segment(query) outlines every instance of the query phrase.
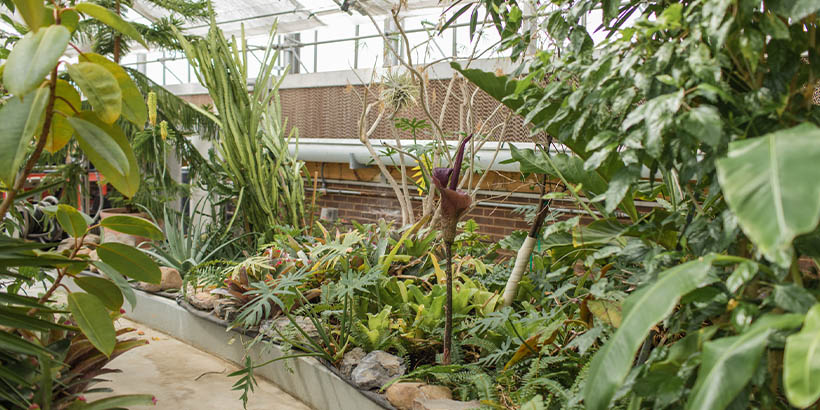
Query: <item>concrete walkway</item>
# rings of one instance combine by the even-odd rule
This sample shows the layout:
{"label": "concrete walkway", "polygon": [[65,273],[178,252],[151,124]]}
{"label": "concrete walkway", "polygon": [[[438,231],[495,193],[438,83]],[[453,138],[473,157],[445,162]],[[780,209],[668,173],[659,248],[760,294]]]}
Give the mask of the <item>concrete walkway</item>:
{"label": "concrete walkway", "polygon": [[[133,327],[138,329],[141,337],[150,341],[148,345],[136,348],[113,360],[107,367],[121,369],[122,373],[104,375],[104,379],[112,380],[93,387],[111,387],[115,392],[108,394],[91,394],[87,397],[90,401],[110,395],[127,394],[154,394],[158,401],[156,407],[138,407],[142,409],[161,409],[184,410],[217,409],[221,410],[242,409],[239,392],[231,390],[232,384],[238,379],[226,376],[239,368],[236,365],[201,351],[167,335],[126,319],[121,319],[117,321],[117,327]],[[251,410],[273,409],[278,410],[309,410],[310,408],[267,380],[257,377],[259,384],[250,396],[247,408]]]}

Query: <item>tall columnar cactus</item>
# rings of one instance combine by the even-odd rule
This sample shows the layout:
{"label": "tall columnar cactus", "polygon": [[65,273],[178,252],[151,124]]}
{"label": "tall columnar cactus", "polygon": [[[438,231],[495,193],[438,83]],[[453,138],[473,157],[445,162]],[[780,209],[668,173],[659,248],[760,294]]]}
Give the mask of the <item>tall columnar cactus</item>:
{"label": "tall columnar cactus", "polygon": [[217,148],[223,161],[223,167],[230,177],[236,192],[241,193],[240,209],[251,230],[258,232],[270,232],[272,226],[287,224],[298,227],[304,224],[304,188],[302,176],[305,164],[288,151],[288,144],[291,138],[298,138],[295,127],[288,133],[282,121],[278,90],[282,78],[276,78],[272,72],[279,53],[273,51],[274,27],[251,93],[248,92],[249,79],[247,45],[243,32],[241,40],[234,38],[227,40],[212,19],[210,31],[205,38],[189,42],[181,33],[177,35],[200,82],[207,88],[217,110],[220,129]]}

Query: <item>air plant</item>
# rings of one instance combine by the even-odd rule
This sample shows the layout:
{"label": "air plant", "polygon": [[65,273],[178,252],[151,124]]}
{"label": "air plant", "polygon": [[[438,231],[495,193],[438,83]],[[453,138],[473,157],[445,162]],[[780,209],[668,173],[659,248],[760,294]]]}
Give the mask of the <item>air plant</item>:
{"label": "air plant", "polygon": [[452,248],[455,238],[458,221],[469,208],[472,201],[470,196],[463,191],[457,189],[465,147],[472,137],[472,133],[461,142],[451,168],[434,168],[433,173],[433,181],[441,195],[440,204],[440,221],[446,254],[446,276],[447,280],[446,287],[445,316],[444,344],[442,361],[445,365],[450,364],[450,356],[452,341],[452,314],[453,310],[452,265]]}

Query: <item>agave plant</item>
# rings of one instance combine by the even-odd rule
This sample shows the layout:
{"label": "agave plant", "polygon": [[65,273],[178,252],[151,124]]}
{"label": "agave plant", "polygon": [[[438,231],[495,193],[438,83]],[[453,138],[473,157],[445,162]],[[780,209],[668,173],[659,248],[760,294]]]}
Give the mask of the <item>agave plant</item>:
{"label": "agave plant", "polygon": [[[166,239],[163,244],[150,243],[151,249],[143,251],[157,259],[162,265],[176,269],[185,280],[189,279],[188,274],[196,267],[212,259],[217,253],[238,240],[250,234],[246,234],[227,240],[228,232],[216,235],[212,235],[205,231],[205,224],[195,222],[193,216],[186,214],[178,214],[165,208],[163,210],[163,229]],[[195,207],[193,214],[201,214],[199,211],[202,200]],[[217,246],[213,245],[222,242]]]}

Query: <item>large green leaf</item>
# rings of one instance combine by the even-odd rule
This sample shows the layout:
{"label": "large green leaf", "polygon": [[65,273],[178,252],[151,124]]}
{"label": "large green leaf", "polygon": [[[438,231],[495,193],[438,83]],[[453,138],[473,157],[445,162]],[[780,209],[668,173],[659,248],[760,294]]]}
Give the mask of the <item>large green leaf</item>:
{"label": "large green leaf", "polygon": [[75,238],[79,238],[86,233],[88,226],[84,217],[77,209],[65,204],[59,204],[56,214],[56,219],[66,233]]}
{"label": "large green leaf", "polygon": [[114,282],[118,287],[133,310],[136,306],[137,300],[133,289],[126,278],[112,267],[101,261],[94,261],[93,263],[100,271],[102,273]]}
{"label": "large green leaf", "polygon": [[74,278],[74,281],[78,286],[90,294],[96,296],[109,310],[116,311],[122,307],[123,301],[123,295],[118,286],[110,280],[98,277],[86,276]]}
{"label": "large green leaf", "polygon": [[43,24],[46,17],[46,9],[42,0],[14,0],[13,2],[17,10],[22,17],[29,29],[33,32],[38,30]]}
{"label": "large green leaf", "polygon": [[730,143],[728,156],[717,161],[718,178],[727,203],[733,212],[737,215],[738,221],[745,234],[757,245],[766,257],[782,266],[791,265],[793,253],[792,243],[796,236],[813,231],[820,220],[820,170],[815,161],[820,157],[820,129],[807,123],[798,126],[752,139]]}
{"label": "large green leaf", "polygon": [[68,302],[69,310],[80,328],[94,347],[107,356],[112,353],[116,344],[116,332],[111,318],[105,306],[97,297],[87,293],[77,292],[73,292],[68,295]]}
{"label": "large green leaf", "polygon": [[100,163],[105,163],[112,168],[118,173],[124,175],[128,173],[130,169],[129,161],[125,154],[113,137],[108,134],[104,128],[92,122],[80,117],[67,117],[68,121],[75,130],[82,149],[96,166]]}
{"label": "large green leaf", "polygon": [[101,260],[115,269],[120,273],[140,281],[159,284],[161,279],[161,271],[155,262],[146,254],[135,248],[124,244],[116,243],[105,243],[98,246],[97,251]]}
{"label": "large green leaf", "polygon": [[129,215],[116,215],[105,218],[99,224],[104,227],[115,231],[137,236],[147,237],[153,240],[162,240],[164,236],[161,230],[153,223],[145,219]]}
{"label": "large green leaf", "polygon": [[658,279],[633,293],[623,302],[622,319],[621,324],[614,336],[596,353],[592,360],[584,394],[587,409],[606,409],[629,372],[637,350],[654,325],[665,318],[673,311],[681,296],[715,280],[709,274],[712,263],[712,257],[708,256],[672,268],[660,274]]}
{"label": "large green leaf", "polygon": [[697,380],[686,405],[686,409],[702,409],[721,410],[727,407],[751,379],[765,349],[770,335],[779,330],[790,329],[799,326],[803,318],[801,314],[788,314],[778,315],[770,314],[760,318],[745,332],[737,336],[726,337],[704,343],[701,365]]}
{"label": "large green leaf", "polygon": [[116,79],[122,94],[122,113],[123,118],[135,124],[139,129],[143,129],[147,120],[147,108],[143,97],[131,78],[122,67],[117,64],[98,54],[92,53],[85,53],[80,56],[80,61],[85,61],[97,64],[103,67],[111,73]]}
{"label": "large green leaf", "polygon": [[44,149],[51,153],[55,153],[67,144],[74,132],[73,129],[64,115],[68,116],[73,114],[75,110],[81,110],[81,97],[75,88],[66,81],[60,79],[57,83],[55,93],[57,98],[54,102],[54,110],[61,114],[53,115],[47,141]]}
{"label": "large green leaf", "polygon": [[35,134],[43,116],[49,95],[49,88],[43,87],[26,95],[22,99],[15,97],[9,99],[0,109],[0,153],[0,179],[6,186],[10,187],[14,185],[14,180],[26,156],[27,150],[32,138]]}
{"label": "large green leaf", "polygon": [[820,304],[816,304],[808,312],[803,323],[803,327],[799,333],[789,336],[786,341],[783,369],[783,384],[789,403],[796,407],[804,408],[809,406],[820,399]]}
{"label": "large green leaf", "polygon": [[86,14],[98,20],[119,32],[137,41],[146,48],[148,48],[147,44],[135,27],[110,10],[97,4],[89,3],[78,3],[74,8],[81,13]]}
{"label": "large green leaf", "polygon": [[76,123],[86,127],[87,135],[93,134],[92,138],[100,139],[107,143],[112,140],[125,155],[128,173],[123,174],[117,168],[123,168],[123,163],[116,166],[110,163],[116,158],[122,157],[103,157],[99,151],[103,146],[91,146],[92,141],[80,138],[78,129],[78,141],[81,148],[95,166],[105,177],[106,181],[110,183],[125,196],[130,197],[135,194],[140,184],[139,169],[133,152],[127,138],[119,127],[106,124],[99,119],[91,112],[81,112],[73,117],[72,125],[76,128]]}
{"label": "large green leaf", "polygon": [[101,120],[109,124],[113,124],[119,117],[122,111],[122,92],[118,82],[114,75],[101,65],[89,62],[81,62],[76,64],[71,64],[67,66],[68,73],[77,84]]}
{"label": "large green leaf", "polygon": [[12,95],[21,96],[38,87],[45,79],[46,75],[53,70],[68,45],[70,34],[68,29],[59,25],[52,25],[45,29],[34,32],[30,32],[17,42],[8,57],[3,70],[3,85]]}
{"label": "large green leaf", "polygon": [[788,18],[798,21],[820,10],[820,3],[816,0],[766,0],[766,6],[782,16]]}

